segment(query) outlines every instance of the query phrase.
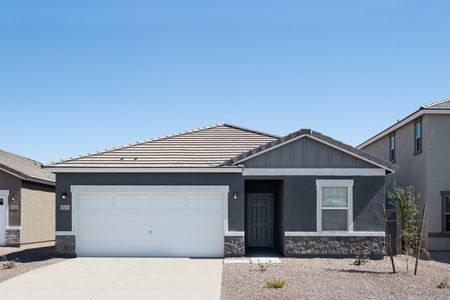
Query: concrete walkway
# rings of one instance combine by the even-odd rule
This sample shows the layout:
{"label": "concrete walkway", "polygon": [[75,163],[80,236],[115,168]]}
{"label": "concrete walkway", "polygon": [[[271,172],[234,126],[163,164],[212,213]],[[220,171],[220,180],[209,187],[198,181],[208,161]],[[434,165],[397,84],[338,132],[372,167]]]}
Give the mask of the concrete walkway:
{"label": "concrete walkway", "polygon": [[0,284],[0,299],[136,299],[220,299],[223,260],[219,259],[153,258],[78,258],[69,260],[32,271],[11,279]]}

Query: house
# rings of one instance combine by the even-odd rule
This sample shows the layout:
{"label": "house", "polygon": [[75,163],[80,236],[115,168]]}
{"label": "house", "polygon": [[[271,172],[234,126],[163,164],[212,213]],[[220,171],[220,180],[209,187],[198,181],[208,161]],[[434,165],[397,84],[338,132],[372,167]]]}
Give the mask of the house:
{"label": "house", "polygon": [[384,253],[384,225],[379,206],[385,200],[385,176],[396,171],[395,165],[307,128],[282,137],[226,124],[221,124],[61,161],[47,166],[48,170],[56,174],[56,252],[62,255],[95,256],[161,256],[206,257],[241,256],[248,250],[255,248],[275,248],[287,256],[350,256],[366,251],[378,256]]}
{"label": "house", "polygon": [[55,229],[55,198],[54,194],[55,188],[55,175],[43,169],[40,163],[30,159],[0,150],[0,246],[16,246],[33,244],[40,245],[53,244],[55,239],[54,235]]}
{"label": "house", "polygon": [[398,185],[405,186],[413,185],[420,194],[420,203],[427,203],[427,209],[424,240],[425,247],[429,250],[450,250],[450,125],[450,99],[423,106],[413,113],[384,130],[360,145],[358,148],[396,164],[401,169],[394,174],[387,176],[387,186],[391,186],[395,181]]}

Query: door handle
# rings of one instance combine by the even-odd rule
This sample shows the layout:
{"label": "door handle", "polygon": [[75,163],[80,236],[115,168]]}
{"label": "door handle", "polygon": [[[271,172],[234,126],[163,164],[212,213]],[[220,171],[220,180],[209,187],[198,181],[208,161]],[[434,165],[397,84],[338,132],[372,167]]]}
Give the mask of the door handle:
{"label": "door handle", "polygon": [[152,234],[152,230],[149,230],[149,235],[151,235]]}

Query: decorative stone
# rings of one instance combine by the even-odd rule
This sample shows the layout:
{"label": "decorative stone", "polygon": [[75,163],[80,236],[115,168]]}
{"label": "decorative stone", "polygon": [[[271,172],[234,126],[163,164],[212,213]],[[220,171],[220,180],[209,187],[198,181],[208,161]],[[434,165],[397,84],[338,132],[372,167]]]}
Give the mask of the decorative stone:
{"label": "decorative stone", "polygon": [[225,236],[224,252],[224,256],[227,257],[233,257],[244,256],[245,254],[245,240],[243,236]]}
{"label": "decorative stone", "polygon": [[76,256],[75,250],[76,240],[74,235],[57,235],[55,239],[55,253],[60,256]]}
{"label": "decorative stone", "polygon": [[11,246],[13,247],[20,246],[20,229],[6,229],[5,234],[6,232],[5,240],[6,238],[6,246]]}
{"label": "decorative stone", "polygon": [[372,257],[379,257],[385,255],[385,237],[317,237],[285,236],[285,256],[295,257],[306,256],[335,256],[352,257],[362,253],[367,253]]}

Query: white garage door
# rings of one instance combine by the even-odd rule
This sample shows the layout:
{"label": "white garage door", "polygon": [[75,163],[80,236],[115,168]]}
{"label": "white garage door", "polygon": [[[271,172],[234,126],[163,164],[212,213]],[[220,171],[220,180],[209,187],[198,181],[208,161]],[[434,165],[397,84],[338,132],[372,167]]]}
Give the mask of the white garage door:
{"label": "white garage door", "polygon": [[167,191],[154,193],[150,192],[127,192],[123,193],[115,192],[95,192],[79,193],[77,199],[77,213],[78,224],[76,230],[76,250],[78,256],[145,256],[168,257],[222,257],[224,253],[224,193],[195,192],[171,192]]}

